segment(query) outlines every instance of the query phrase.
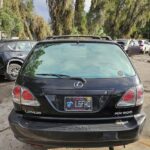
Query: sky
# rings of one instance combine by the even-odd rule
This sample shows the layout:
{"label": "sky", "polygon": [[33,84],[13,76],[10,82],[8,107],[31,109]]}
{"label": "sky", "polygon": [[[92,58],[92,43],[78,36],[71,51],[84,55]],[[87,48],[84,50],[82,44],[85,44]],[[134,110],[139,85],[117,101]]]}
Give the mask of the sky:
{"label": "sky", "polygon": [[[46,0],[33,0],[34,4],[34,9],[35,13],[43,17],[45,17],[43,18],[47,21],[50,20],[49,15],[48,8],[46,2]],[[91,0],[85,0],[85,11],[87,12],[89,9],[91,2]]]}
{"label": "sky", "polygon": [[35,13],[41,16],[47,21],[49,20],[49,16],[48,7],[46,3],[46,0],[33,0],[34,4],[34,9]]}

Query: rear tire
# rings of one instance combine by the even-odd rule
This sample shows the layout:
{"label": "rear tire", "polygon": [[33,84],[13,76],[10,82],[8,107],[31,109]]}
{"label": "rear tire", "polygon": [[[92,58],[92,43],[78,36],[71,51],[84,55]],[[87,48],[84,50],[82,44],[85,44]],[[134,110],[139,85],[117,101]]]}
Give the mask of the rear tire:
{"label": "rear tire", "polygon": [[21,68],[21,65],[14,63],[13,63],[9,65],[7,71],[6,78],[11,81],[12,81],[16,80],[19,72]]}
{"label": "rear tire", "polygon": [[114,150],[114,147],[109,147],[109,150]]}

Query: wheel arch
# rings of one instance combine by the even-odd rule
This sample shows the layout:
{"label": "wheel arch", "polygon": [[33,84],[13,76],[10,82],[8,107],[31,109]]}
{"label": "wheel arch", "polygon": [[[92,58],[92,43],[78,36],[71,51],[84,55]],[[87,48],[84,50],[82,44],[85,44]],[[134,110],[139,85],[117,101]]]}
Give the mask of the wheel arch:
{"label": "wheel arch", "polygon": [[23,65],[24,61],[19,59],[12,59],[10,60],[9,60],[7,64],[6,71],[8,74],[8,69],[9,65],[13,63],[18,64],[21,66]]}

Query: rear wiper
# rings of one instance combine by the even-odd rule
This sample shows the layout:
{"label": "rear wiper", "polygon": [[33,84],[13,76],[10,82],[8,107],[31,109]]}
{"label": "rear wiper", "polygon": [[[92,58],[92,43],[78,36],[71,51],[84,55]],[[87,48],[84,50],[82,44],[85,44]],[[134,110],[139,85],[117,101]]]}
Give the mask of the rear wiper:
{"label": "rear wiper", "polygon": [[60,78],[62,78],[66,77],[66,78],[71,76],[67,75],[59,74],[37,74],[35,75],[48,76],[52,76]]}
{"label": "rear wiper", "polygon": [[86,83],[86,80],[84,78],[80,77],[73,77],[68,75],[60,74],[37,74],[35,75],[48,76],[53,76],[59,78],[64,79],[64,78],[72,80],[78,80],[84,83]]}

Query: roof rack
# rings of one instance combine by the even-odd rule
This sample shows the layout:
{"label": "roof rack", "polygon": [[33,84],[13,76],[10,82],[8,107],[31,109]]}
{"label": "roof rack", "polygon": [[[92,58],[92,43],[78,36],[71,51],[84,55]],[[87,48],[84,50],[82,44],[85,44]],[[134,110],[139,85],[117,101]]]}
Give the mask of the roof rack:
{"label": "roof rack", "polygon": [[93,39],[106,40],[112,40],[111,37],[107,36],[101,36],[103,37],[98,36],[88,35],[61,35],[59,36],[50,36],[46,38],[47,40],[54,39],[62,39],[75,38],[89,38]]}

